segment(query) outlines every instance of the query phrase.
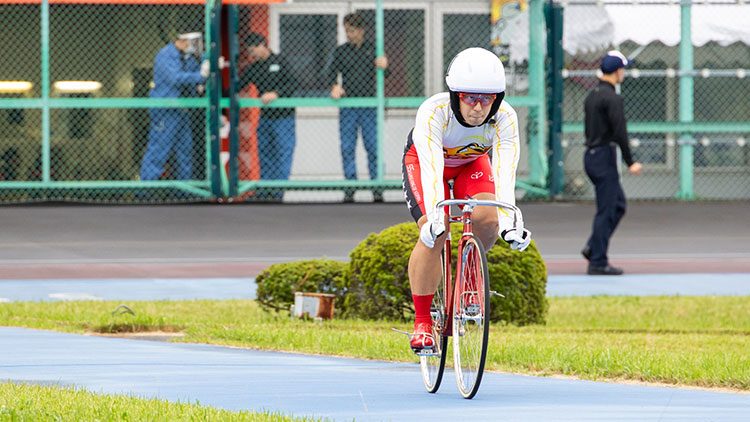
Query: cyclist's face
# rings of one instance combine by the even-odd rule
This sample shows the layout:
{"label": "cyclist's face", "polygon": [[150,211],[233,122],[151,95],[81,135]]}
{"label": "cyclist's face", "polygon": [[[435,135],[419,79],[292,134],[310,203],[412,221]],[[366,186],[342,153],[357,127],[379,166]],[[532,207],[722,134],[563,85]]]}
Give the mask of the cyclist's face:
{"label": "cyclist's face", "polygon": [[461,99],[459,102],[461,113],[464,119],[469,125],[476,126],[482,124],[489,114],[492,103],[491,100],[487,105],[483,105],[483,101],[476,101],[475,104],[471,105]]}

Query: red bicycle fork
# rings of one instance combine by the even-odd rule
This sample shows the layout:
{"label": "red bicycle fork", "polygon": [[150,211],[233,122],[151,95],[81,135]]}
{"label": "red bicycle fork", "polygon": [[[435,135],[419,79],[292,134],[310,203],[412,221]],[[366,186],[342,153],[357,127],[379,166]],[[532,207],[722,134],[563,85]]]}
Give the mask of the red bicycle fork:
{"label": "red bicycle fork", "polygon": [[[454,279],[451,270],[452,255],[451,252],[451,237],[450,223],[463,223],[463,229],[462,237],[473,234],[471,217],[472,209],[467,207],[463,211],[461,216],[449,216],[448,220],[448,224],[446,228],[447,234],[444,246],[444,290],[446,297],[446,309],[442,331],[442,336],[452,336],[452,331],[454,307],[454,299],[455,293]],[[461,258],[463,250],[463,242],[459,241],[457,253],[456,283],[459,274],[463,271]]]}

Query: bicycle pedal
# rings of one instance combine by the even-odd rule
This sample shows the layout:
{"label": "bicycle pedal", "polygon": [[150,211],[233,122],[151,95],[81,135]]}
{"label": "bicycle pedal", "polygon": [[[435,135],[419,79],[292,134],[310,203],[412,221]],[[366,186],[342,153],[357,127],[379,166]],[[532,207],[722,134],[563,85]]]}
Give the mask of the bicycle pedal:
{"label": "bicycle pedal", "polygon": [[412,349],[415,354],[420,357],[433,357],[440,356],[439,351],[438,353],[437,348],[432,348],[418,349],[414,348]]}

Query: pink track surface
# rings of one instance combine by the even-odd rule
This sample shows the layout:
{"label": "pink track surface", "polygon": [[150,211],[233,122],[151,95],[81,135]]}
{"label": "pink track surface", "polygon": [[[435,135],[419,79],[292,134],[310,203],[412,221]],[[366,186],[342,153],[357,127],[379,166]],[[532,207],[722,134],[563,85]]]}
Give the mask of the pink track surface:
{"label": "pink track surface", "polygon": [[236,263],[195,264],[66,264],[44,265],[10,265],[0,266],[1,279],[69,279],[136,278],[241,278],[254,277],[271,264],[257,263]]}
{"label": "pink track surface", "polygon": [[[750,273],[750,260],[742,259],[728,259],[724,260],[718,259],[659,259],[635,260],[613,259],[611,264],[625,269],[627,274],[685,274],[690,273],[694,274],[707,273]],[[583,259],[566,261],[562,260],[546,262],[548,274],[585,274],[587,266]]]}
{"label": "pink track surface", "polygon": [[[273,262],[257,262],[247,263],[228,262],[227,263],[216,262],[209,264],[86,264],[4,265],[0,266],[1,279],[80,279],[125,278],[242,278],[255,277]],[[750,273],[750,260],[742,259],[613,259],[611,264],[623,267],[628,274],[740,273]],[[586,274],[586,262],[581,260],[550,260],[546,262],[548,274]]]}

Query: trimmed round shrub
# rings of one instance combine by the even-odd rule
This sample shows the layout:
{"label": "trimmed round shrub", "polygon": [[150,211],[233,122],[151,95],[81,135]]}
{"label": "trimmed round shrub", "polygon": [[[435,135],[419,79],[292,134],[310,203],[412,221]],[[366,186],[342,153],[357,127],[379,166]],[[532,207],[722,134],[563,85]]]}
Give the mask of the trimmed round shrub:
{"label": "trimmed round shrub", "polygon": [[379,233],[372,233],[351,252],[349,266],[350,274],[347,287],[348,292],[344,300],[347,305],[347,316],[376,320],[381,319],[403,319],[406,314],[413,313],[413,306],[408,276],[408,263],[411,252],[418,239],[419,234],[415,224],[404,223],[387,228]]}
{"label": "trimmed round shrub", "polygon": [[[346,310],[342,315],[369,319],[406,319],[414,314],[407,269],[409,257],[419,237],[417,225],[413,223],[403,223],[370,235],[350,253],[350,272],[345,296]],[[490,289],[502,294],[506,298],[492,297],[490,319],[493,323],[501,321],[517,325],[544,324],[548,306],[546,295],[546,267],[534,242],[523,252],[513,251],[504,241],[500,240],[487,253],[490,281]],[[453,273],[455,277],[456,250],[462,229],[460,224],[452,224],[453,260]]]}
{"label": "trimmed round shrub", "polygon": [[289,310],[294,301],[294,292],[307,292],[328,293],[336,295],[335,302],[335,311],[337,315],[345,310],[345,304],[342,298],[345,294],[345,281],[348,277],[348,263],[324,259],[273,264],[256,277],[257,291],[257,300],[262,307],[268,310]]}

